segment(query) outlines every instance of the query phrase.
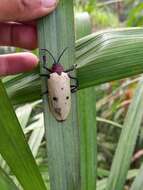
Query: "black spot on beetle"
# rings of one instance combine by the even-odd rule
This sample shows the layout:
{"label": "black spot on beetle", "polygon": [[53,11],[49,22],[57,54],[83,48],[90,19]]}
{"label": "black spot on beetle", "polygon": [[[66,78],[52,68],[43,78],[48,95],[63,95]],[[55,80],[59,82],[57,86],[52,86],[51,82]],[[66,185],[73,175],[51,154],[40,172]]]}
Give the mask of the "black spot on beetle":
{"label": "black spot on beetle", "polygon": [[66,120],[56,120],[59,122],[64,122]]}
{"label": "black spot on beetle", "polygon": [[68,101],[69,97],[69,96],[67,96],[66,98]]}
{"label": "black spot on beetle", "polygon": [[64,90],[64,88],[61,88],[61,90]]}
{"label": "black spot on beetle", "polygon": [[58,101],[58,98],[57,97],[53,97],[54,102],[55,101]]}

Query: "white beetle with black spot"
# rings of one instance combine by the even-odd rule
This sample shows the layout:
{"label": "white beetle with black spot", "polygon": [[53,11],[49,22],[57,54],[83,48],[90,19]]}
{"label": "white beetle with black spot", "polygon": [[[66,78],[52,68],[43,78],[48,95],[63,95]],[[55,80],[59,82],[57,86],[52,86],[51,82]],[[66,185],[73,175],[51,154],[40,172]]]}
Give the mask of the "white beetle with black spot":
{"label": "white beetle with black spot", "polygon": [[[40,49],[43,51],[47,51],[52,57],[54,61],[53,65],[52,65],[51,69],[47,68],[46,65],[46,57],[45,53],[42,57],[43,59],[44,68],[50,73],[48,74],[42,74],[40,75],[48,78],[47,82],[48,86],[48,90],[42,94],[48,94],[49,108],[56,120],[61,122],[66,120],[70,112],[71,106],[71,91],[72,93],[76,91],[78,87],[78,82],[76,78],[69,75],[69,72],[74,70],[75,68],[75,64],[72,68],[65,71],[63,67],[59,62],[63,54],[66,50],[67,48],[63,50],[63,51],[60,55],[57,61],[55,59],[53,55],[46,49]],[[71,85],[70,83],[70,79],[72,79],[76,80],[76,85]]]}

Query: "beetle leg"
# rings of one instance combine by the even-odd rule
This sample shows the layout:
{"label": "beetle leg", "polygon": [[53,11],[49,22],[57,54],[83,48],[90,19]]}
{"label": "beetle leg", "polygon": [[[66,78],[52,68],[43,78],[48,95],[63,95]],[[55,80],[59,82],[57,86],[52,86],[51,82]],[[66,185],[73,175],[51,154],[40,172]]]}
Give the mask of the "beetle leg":
{"label": "beetle leg", "polygon": [[74,85],[69,86],[71,87],[71,93],[73,93],[77,91],[78,90],[78,86]]}
{"label": "beetle leg", "polygon": [[76,67],[78,65],[74,64],[71,68],[64,71],[66,73],[73,71]]}
{"label": "beetle leg", "polygon": [[75,77],[70,76],[72,75],[68,75],[69,77],[70,78],[77,81],[77,78]]}
{"label": "beetle leg", "polygon": [[64,71],[66,73],[70,72],[74,70],[74,67],[71,68]]}
{"label": "beetle leg", "polygon": [[40,74],[41,77],[45,77],[50,78],[50,74]]}
{"label": "beetle leg", "polygon": [[79,85],[78,80],[76,77],[73,77],[69,75],[69,78],[75,80],[76,81],[76,85],[75,85],[78,90]]}

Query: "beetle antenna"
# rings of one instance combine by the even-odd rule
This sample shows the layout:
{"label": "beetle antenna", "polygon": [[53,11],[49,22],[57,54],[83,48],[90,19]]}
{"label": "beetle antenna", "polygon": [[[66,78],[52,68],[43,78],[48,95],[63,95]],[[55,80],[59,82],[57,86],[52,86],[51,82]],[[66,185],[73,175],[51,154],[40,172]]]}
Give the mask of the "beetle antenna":
{"label": "beetle antenna", "polygon": [[40,49],[43,51],[47,51],[52,58],[53,58],[55,64],[56,63],[57,63],[54,57],[50,51],[46,49]]}
{"label": "beetle antenna", "polygon": [[60,60],[65,51],[69,48],[67,46],[62,52],[59,57],[56,63],[59,63]]}

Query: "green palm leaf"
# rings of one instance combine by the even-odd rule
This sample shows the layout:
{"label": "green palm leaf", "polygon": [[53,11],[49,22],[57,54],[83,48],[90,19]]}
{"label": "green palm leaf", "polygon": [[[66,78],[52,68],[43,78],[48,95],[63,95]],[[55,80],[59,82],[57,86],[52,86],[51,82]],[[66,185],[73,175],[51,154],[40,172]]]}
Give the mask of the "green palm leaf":
{"label": "green palm leaf", "polygon": [[[48,158],[48,169],[50,178],[51,186],[51,190],[80,190],[80,185],[79,180],[80,176],[79,169],[79,138],[77,122],[77,109],[76,92],[72,96],[72,102],[70,115],[69,115],[67,120],[63,122],[57,122],[51,113],[48,104],[47,95],[43,96],[44,110],[44,115],[46,134],[46,139]],[[57,58],[66,47],[68,48],[61,60],[62,65],[68,70],[75,62],[75,58],[74,41],[75,43],[74,34],[73,9],[73,0],[61,0],[58,7],[56,11],[49,16],[41,19],[39,23],[39,44],[41,49],[46,48]],[[47,89],[47,78],[42,79],[42,90],[44,93]],[[53,61],[47,53],[48,60],[47,67],[53,64]],[[43,61],[41,57],[41,72],[45,74],[45,69],[43,69]],[[74,72],[71,74],[74,75]]]}
{"label": "green palm leaf", "polygon": [[[80,89],[104,83],[110,81],[136,75],[143,72],[143,56],[142,52],[143,44],[143,28],[131,28],[129,29],[120,29],[116,30],[108,31],[92,34],[76,42],[76,61],[78,65],[77,72],[78,79],[79,81]],[[7,88],[8,93],[14,104],[20,104],[26,102],[34,101],[35,100],[40,99],[40,82],[39,71],[37,68],[34,72],[26,74],[21,74],[17,76],[5,78],[4,83]]]}
{"label": "green palm leaf", "polygon": [[36,164],[25,138],[20,125],[14,112],[11,104],[8,98],[4,88],[1,82],[0,83],[0,127],[1,131],[0,136],[0,152],[8,164],[13,173],[17,178],[25,190],[29,190],[33,189],[44,190],[46,189]]}

